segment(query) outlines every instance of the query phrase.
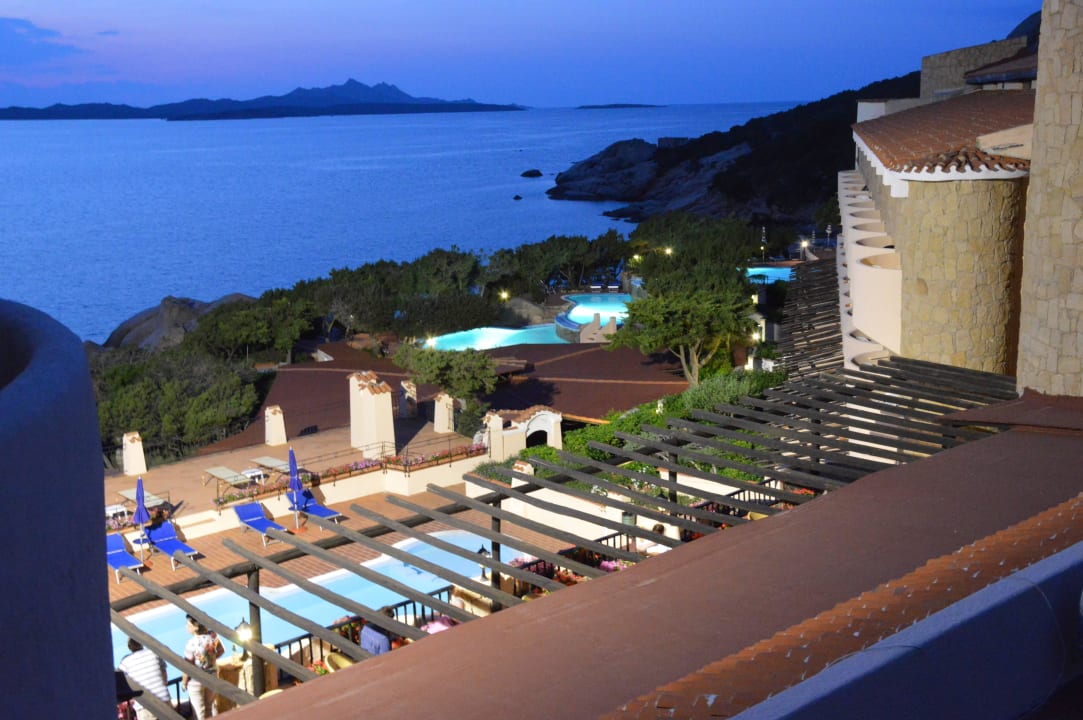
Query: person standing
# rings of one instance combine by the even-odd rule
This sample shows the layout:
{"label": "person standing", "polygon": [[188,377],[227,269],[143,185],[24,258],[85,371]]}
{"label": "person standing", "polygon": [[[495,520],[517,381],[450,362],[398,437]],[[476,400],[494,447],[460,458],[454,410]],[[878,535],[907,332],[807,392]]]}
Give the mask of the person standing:
{"label": "person standing", "polygon": [[[128,647],[131,652],[123,658],[119,664],[118,669],[153,695],[167,704],[172,704],[166,685],[167,680],[164,662],[151,651],[146,649],[134,638],[129,638]],[[135,710],[138,720],[154,720],[155,716],[146,708],[135,700]]]}
{"label": "person standing", "polygon": [[[362,649],[373,655],[379,655],[391,651],[391,640],[390,633],[375,624],[367,621],[361,631],[360,638],[360,645]],[[392,609],[385,606],[378,612],[387,617],[393,619],[394,615]]]}
{"label": "person standing", "polygon": [[[192,616],[188,614],[186,628],[192,636],[185,645],[184,654],[185,659],[205,671],[215,673],[218,658],[224,653],[224,647],[218,637]],[[182,677],[182,683],[187,692],[196,720],[204,720],[213,715],[214,695],[212,691],[204,687],[202,683],[184,673]]]}

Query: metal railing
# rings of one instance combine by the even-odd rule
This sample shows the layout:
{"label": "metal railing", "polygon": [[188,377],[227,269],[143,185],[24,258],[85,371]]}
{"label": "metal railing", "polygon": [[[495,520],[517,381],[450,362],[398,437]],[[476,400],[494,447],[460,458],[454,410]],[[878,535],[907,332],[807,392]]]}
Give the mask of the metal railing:
{"label": "metal railing", "polygon": [[[335,649],[321,639],[307,633],[274,644],[274,651],[290,658],[303,665],[310,666]],[[402,623],[419,627],[436,619],[437,614],[428,606],[416,600],[407,599],[400,602],[387,606],[395,620]],[[331,625],[327,628],[336,632],[357,643],[362,621],[361,617],[353,616]],[[431,598],[447,603],[451,601],[453,586],[449,585],[427,593]],[[279,669],[279,686],[292,683],[294,679],[285,671]]]}

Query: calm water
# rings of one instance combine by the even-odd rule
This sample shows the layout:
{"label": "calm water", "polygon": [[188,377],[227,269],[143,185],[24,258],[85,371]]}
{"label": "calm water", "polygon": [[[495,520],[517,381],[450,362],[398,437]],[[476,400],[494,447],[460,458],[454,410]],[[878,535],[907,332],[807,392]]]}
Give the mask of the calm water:
{"label": "calm water", "polygon": [[[544,194],[556,174],[619,139],[699,135],[792,106],[792,102],[609,110],[538,109],[524,112],[401,116],[373,116],[180,123],[157,121],[0,122],[0,263],[5,281],[0,296],[30,304],[56,317],[82,338],[101,342],[123,320],[171,295],[212,300],[234,291],[253,295],[377,259],[410,260],[437,246],[488,252],[561,234],[597,235],[612,227],[626,233],[631,227],[600,215],[615,204],[551,201]],[[544,178],[522,179],[519,173],[532,167],[543,171]]]}

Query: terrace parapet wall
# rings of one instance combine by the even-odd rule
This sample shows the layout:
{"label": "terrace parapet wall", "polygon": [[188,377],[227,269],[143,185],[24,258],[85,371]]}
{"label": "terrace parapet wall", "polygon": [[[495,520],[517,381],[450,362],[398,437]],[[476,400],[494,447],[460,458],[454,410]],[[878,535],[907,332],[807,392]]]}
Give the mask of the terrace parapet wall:
{"label": "terrace parapet wall", "polygon": [[1039,50],[1040,80],[1036,95],[1031,182],[1026,221],[1026,255],[1022,278],[1022,309],[1018,379],[1021,388],[1028,387],[1045,393],[1083,396],[1083,133],[1083,75],[1080,71],[1080,59],[1083,55],[1083,1],[1047,0],[1043,3],[1041,44]]}

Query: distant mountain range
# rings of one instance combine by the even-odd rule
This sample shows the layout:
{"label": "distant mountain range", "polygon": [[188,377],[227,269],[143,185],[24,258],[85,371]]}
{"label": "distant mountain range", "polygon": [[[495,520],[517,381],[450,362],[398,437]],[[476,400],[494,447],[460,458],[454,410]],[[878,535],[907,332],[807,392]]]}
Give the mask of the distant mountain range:
{"label": "distant mountain range", "polygon": [[195,99],[143,108],[121,104],[93,103],[72,105],[58,104],[43,108],[11,107],[0,109],[0,120],[87,119],[135,119],[206,120],[341,115],[500,111],[523,110],[523,106],[486,104],[469,99],[450,101],[424,97],[413,97],[395,86],[380,82],[372,87],[351,79],[342,84],[319,88],[298,88],[282,96],[265,96],[249,100],[217,99]]}

